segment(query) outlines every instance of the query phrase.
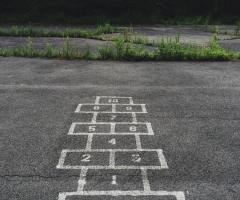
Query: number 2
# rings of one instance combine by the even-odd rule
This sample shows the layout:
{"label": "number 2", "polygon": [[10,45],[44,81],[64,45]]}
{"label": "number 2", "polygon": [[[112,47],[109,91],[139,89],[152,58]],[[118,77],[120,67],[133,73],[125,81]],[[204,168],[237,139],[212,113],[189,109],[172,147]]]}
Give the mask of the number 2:
{"label": "number 2", "polygon": [[141,158],[139,154],[133,154],[132,157],[132,162],[138,163],[141,162]]}
{"label": "number 2", "polygon": [[83,157],[82,158],[81,161],[84,162],[90,162],[91,155],[89,154],[85,154],[81,156]]}

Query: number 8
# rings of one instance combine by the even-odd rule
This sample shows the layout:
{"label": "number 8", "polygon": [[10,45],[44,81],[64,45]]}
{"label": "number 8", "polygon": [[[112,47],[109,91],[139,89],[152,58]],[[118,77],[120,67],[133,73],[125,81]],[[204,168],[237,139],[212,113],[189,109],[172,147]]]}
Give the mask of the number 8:
{"label": "number 8", "polygon": [[135,132],[137,130],[136,126],[130,126],[129,130],[132,132]]}

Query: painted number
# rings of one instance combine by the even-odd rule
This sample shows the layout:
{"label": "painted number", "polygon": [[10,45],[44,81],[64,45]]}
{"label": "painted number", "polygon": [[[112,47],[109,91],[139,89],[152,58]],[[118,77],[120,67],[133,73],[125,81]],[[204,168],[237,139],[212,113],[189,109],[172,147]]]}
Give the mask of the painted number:
{"label": "painted number", "polygon": [[110,140],[107,142],[113,145],[116,145],[116,139],[114,138]]}
{"label": "painted number", "polygon": [[130,126],[129,129],[131,132],[136,132],[137,129],[136,126]]}
{"label": "painted number", "polygon": [[131,106],[127,106],[126,109],[127,111],[131,111],[132,109],[132,107]]}
{"label": "painted number", "polygon": [[108,102],[111,103],[118,103],[118,99],[109,99]]}
{"label": "painted number", "polygon": [[94,106],[94,110],[99,110],[101,108],[98,106]]}
{"label": "painted number", "polygon": [[95,132],[96,130],[96,126],[89,126],[89,132]]}
{"label": "painted number", "polygon": [[141,162],[141,158],[139,154],[132,154],[132,162],[138,163]]}
{"label": "painted number", "polygon": [[83,157],[82,158],[81,161],[84,162],[90,162],[91,155],[89,154],[85,154],[81,156]]}
{"label": "painted number", "polygon": [[116,116],[117,115],[111,115],[111,120],[115,120]]}

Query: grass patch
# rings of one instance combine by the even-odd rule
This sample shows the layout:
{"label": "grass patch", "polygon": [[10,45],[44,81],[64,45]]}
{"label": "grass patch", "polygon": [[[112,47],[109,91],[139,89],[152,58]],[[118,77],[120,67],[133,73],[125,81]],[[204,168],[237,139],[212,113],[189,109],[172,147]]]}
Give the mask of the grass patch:
{"label": "grass patch", "polygon": [[147,49],[142,45],[135,45],[131,42],[125,43],[124,39],[120,38],[115,40],[112,45],[108,45],[99,49],[100,57],[104,59],[115,60],[128,60],[133,61],[137,60],[150,61],[223,61],[240,59],[240,54],[238,53],[230,52],[225,50],[219,46],[216,36],[214,36],[211,42],[209,47],[201,47],[194,45],[185,45],[181,44],[178,37],[175,38],[175,40],[167,39],[155,44],[157,47],[156,49],[151,51]]}
{"label": "grass patch", "polygon": [[66,38],[65,40],[62,48],[56,48],[51,45],[53,44],[48,43],[46,44],[44,49],[41,50],[33,48],[33,44],[31,38],[28,38],[27,42],[25,45],[14,48],[0,48],[0,56],[5,57],[25,57],[34,58],[38,57],[43,58],[51,58],[66,59],[70,60],[75,59],[95,59],[94,55],[88,50],[86,52],[82,52],[75,49],[71,46],[69,38]]}
{"label": "grass patch", "polygon": [[217,40],[215,35],[212,40],[209,47],[201,47],[194,45],[184,45],[180,43],[179,35],[173,40],[169,39],[161,41],[155,44],[156,47],[151,50],[151,49],[146,48],[146,46],[142,44],[137,44],[137,45],[132,42],[125,42],[124,38],[116,38],[113,42],[109,44],[99,48],[97,52],[94,53],[88,50],[84,52],[81,52],[75,49],[71,46],[69,38],[65,39],[63,47],[59,49],[54,47],[50,44],[46,44],[45,48],[41,50],[34,49],[31,39],[29,38],[27,43],[23,46],[18,47],[9,49],[7,48],[0,48],[0,56],[7,57],[13,56],[16,57],[39,57],[46,58],[73,59],[103,60],[115,60],[138,61],[217,61],[240,60],[240,53],[236,53],[227,51],[220,47]]}
{"label": "grass patch", "polygon": [[117,28],[114,27],[109,24],[105,24],[97,27],[96,30],[91,31],[89,30],[85,30],[78,28],[66,28],[60,29],[46,28],[42,28],[30,26],[13,26],[10,28],[0,28],[0,36],[4,36],[25,37],[59,37],[80,38],[96,38],[101,35],[104,34],[117,32]]}

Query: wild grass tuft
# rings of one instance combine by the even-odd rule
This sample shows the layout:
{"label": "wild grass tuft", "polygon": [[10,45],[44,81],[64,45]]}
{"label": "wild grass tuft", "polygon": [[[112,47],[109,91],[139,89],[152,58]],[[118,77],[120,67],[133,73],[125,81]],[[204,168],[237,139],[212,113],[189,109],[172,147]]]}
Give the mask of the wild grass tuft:
{"label": "wild grass tuft", "polygon": [[117,31],[117,28],[114,27],[109,24],[104,24],[106,25],[101,25],[96,28],[97,29],[92,31],[88,30],[84,30],[79,28],[63,28],[65,29],[44,28],[28,26],[13,26],[10,28],[0,28],[0,36],[4,36],[25,37],[59,37],[80,38],[95,38],[101,34],[112,33]]}
{"label": "wild grass tuft", "polygon": [[212,39],[208,47],[201,47],[191,44],[185,45],[181,44],[179,36],[176,36],[175,39],[163,39],[150,49],[143,44],[136,44],[132,41],[126,43],[123,37],[116,38],[113,42],[103,46],[99,48],[97,52],[91,52],[88,48],[86,52],[81,52],[72,46],[69,38],[65,38],[64,44],[62,48],[55,48],[50,43],[46,44],[45,48],[41,50],[38,50],[34,48],[31,38],[28,38],[27,43],[23,46],[15,48],[0,48],[0,56],[4,56],[7,57],[11,56],[20,57],[41,57],[48,58],[71,59],[112,60],[146,61],[213,61],[240,60],[240,53],[235,53],[227,51],[220,47],[217,39],[216,34]]}

